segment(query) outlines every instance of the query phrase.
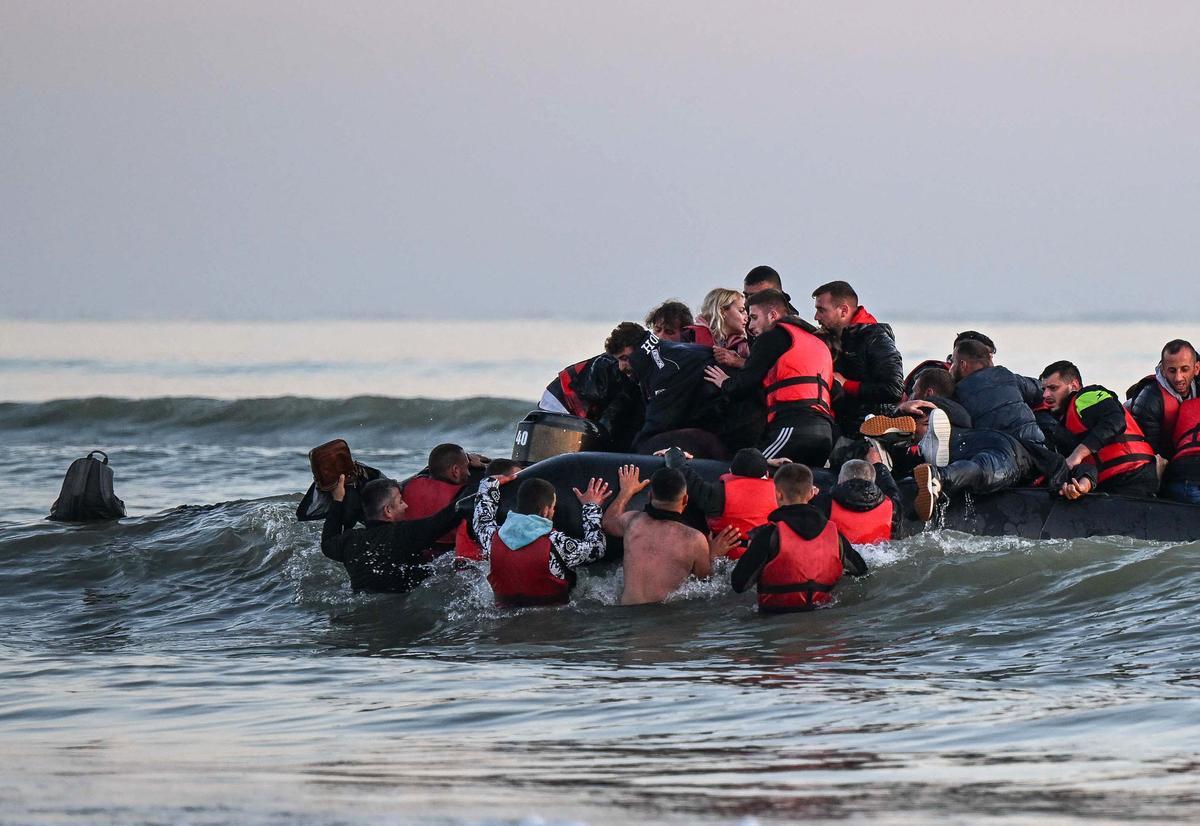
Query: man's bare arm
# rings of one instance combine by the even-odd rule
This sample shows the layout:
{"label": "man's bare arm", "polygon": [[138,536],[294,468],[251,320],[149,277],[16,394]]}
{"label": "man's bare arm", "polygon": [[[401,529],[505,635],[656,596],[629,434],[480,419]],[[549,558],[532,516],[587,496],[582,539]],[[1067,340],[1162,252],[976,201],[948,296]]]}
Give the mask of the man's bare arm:
{"label": "man's bare arm", "polygon": [[602,521],[602,527],[605,532],[614,537],[623,537],[626,529],[634,514],[624,514],[625,510],[630,500],[639,492],[649,485],[649,480],[640,480],[640,472],[636,465],[625,465],[618,469],[619,492],[605,512]]}

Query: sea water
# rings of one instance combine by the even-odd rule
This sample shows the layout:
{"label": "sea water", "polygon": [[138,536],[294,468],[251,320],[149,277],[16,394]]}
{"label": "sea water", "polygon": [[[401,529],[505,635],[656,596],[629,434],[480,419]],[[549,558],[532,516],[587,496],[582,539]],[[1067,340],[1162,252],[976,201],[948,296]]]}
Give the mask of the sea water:
{"label": "sea water", "polygon": [[[319,525],[296,523],[293,512],[309,479],[305,453],[321,441],[344,436],[360,459],[399,478],[420,469],[431,446],[450,440],[494,456],[510,451],[513,427],[558,368],[601,350],[608,325],[580,323],[47,324],[0,322],[0,714],[0,821],[75,823],[532,823],[870,821],[1196,820],[1199,816],[1200,545],[1108,537],[1044,542],[934,532],[864,550],[873,575],[840,586],[835,606],[807,615],[761,618],[751,596],[730,593],[725,568],[709,582],[689,584],[663,606],[619,609],[620,570],[602,566],[585,570],[572,606],[497,612],[482,576],[441,565],[434,577],[408,596],[350,594],[343,570],[319,554]],[[1035,376],[1048,361],[1071,357],[1091,380],[1120,391],[1151,369],[1163,340],[1196,332],[1146,325],[1039,325],[895,323],[906,364],[945,355],[955,332],[970,325],[993,335],[1002,364]],[[107,449],[130,516],[116,523],[76,526],[43,521],[69,463],[93,448]]]}

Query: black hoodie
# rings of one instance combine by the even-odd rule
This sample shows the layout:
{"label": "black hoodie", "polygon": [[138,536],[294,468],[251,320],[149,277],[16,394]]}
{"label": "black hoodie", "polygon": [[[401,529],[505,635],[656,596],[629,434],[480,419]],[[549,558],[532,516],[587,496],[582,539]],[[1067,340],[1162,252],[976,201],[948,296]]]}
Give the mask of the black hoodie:
{"label": "black hoodie", "polygon": [[[778,530],[773,523],[783,522],[803,539],[813,540],[824,530],[828,520],[811,504],[794,504],[779,507],[768,516],[770,522],[753,532],[746,552],[738,561],[731,575],[731,583],[735,592],[741,593],[756,583],[762,570],[779,553]],[[849,542],[839,533],[840,552],[845,572],[856,577],[867,574],[867,564]]]}

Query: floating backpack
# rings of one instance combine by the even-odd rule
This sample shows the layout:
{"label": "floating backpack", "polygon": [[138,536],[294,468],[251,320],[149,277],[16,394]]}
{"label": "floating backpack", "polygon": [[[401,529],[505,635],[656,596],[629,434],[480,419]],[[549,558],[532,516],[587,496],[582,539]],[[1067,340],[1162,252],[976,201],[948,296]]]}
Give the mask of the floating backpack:
{"label": "floating backpack", "polygon": [[[125,504],[114,494],[112,469],[108,465],[108,456],[102,451],[94,450],[85,457],[72,462],[67,472],[58,498],[53,504],[48,518],[55,521],[84,522],[117,519],[126,516]],[[102,459],[92,458],[98,454]]]}

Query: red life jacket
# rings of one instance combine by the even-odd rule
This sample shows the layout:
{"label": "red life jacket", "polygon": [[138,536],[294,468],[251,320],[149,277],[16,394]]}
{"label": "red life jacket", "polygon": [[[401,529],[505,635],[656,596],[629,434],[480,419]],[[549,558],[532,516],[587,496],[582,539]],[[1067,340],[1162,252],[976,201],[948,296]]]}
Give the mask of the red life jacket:
{"label": "red life jacket", "polygon": [[1173,431],[1174,453],[1171,461],[1200,454],[1200,397],[1184,401],[1179,407]]}
{"label": "red life jacket", "polygon": [[575,388],[576,383],[586,370],[592,359],[587,359],[576,364],[567,367],[560,371],[558,377],[562,392],[564,405],[572,415],[582,418],[589,418],[589,413],[594,413],[590,406],[579,397]]}
{"label": "red life jacket", "polygon": [[852,544],[870,544],[890,540],[892,535],[894,504],[890,498],[885,497],[881,503],[867,511],[857,511],[846,508],[834,501],[831,507],[831,521],[835,523],[840,533]]}
{"label": "red life jacket", "polygon": [[[402,492],[402,498],[408,506],[404,515],[404,521],[421,519],[431,517],[451,503],[461,486],[427,477],[415,477],[406,483]],[[431,558],[452,548],[455,542],[455,529],[452,529],[437,539],[432,547],[427,550],[427,556]]]}
{"label": "red life jacket", "polygon": [[830,520],[819,535],[811,540],[804,540],[783,522],[777,522],[779,553],[763,567],[758,580],[758,603],[760,610],[778,612],[808,610],[830,600],[830,593],[843,572],[838,531],[836,524]]}
{"label": "red life jacket", "polygon": [[[1097,453],[1087,458],[1098,466],[1098,484],[1103,485],[1107,480],[1119,475],[1137,471],[1149,462],[1156,461],[1154,450],[1146,440],[1139,426],[1128,409],[1122,408],[1126,422],[1126,431],[1101,447]],[[1078,414],[1076,403],[1077,394],[1069,399],[1067,404],[1068,410],[1065,422],[1066,429],[1073,435],[1082,436],[1089,431]]]}
{"label": "red life jacket", "polygon": [[740,545],[728,554],[728,558],[736,560],[745,553],[749,530],[767,523],[769,514],[777,507],[774,484],[770,479],[748,477],[725,473],[720,478],[724,485],[725,504],[723,512],[718,516],[708,518],[708,525],[713,532],[719,532],[728,526],[737,528],[740,538]]}
{"label": "red life jacket", "polygon": [[562,579],[553,575],[549,568],[552,546],[549,536],[543,536],[526,546],[514,551],[505,544],[497,532],[492,538],[490,558],[491,564],[488,580],[494,592],[497,604],[506,607],[514,607],[563,604],[568,603],[570,591],[574,584],[573,579]]}
{"label": "red life jacket", "polygon": [[473,539],[468,531],[465,519],[459,526],[455,533],[455,540],[454,545],[456,558],[477,561],[482,560],[482,550],[480,545]]}
{"label": "red life jacket", "polygon": [[[681,341],[690,342],[704,346],[713,347],[715,343],[714,338],[710,329],[707,325],[697,324],[692,324],[683,328],[681,332]],[[688,331],[691,331],[691,337],[687,335]]]}
{"label": "red life jacket", "polygon": [[787,331],[792,341],[790,348],[782,354],[763,379],[766,401],[768,422],[772,421],[778,413],[789,408],[804,407],[832,418],[831,395],[833,368],[830,352],[825,343],[796,324],[781,319],[778,326]]}

